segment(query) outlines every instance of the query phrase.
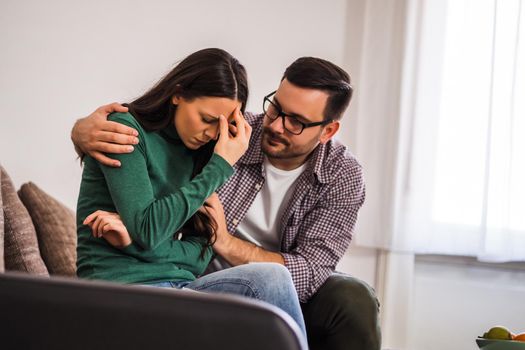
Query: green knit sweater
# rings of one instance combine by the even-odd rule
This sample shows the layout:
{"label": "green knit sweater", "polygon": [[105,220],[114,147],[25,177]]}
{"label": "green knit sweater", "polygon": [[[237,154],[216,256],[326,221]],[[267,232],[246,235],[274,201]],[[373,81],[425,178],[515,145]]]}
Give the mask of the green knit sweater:
{"label": "green knit sweater", "polygon": [[[77,275],[82,278],[107,280],[125,283],[149,283],[178,280],[193,280],[204,271],[213,255],[209,247],[203,258],[200,257],[205,240],[197,237],[184,237],[180,240],[173,236],[182,226],[203,204],[206,199],[233,174],[233,168],[221,157],[215,153],[199,175],[190,180],[193,167],[193,151],[185,147],[179,137],[173,124],[159,132],[146,132],[130,113],[114,113],[108,119],[134,128],[139,132],[139,142],[132,153],[112,156],[121,162],[121,168],[113,168],[102,165],[86,155],[77,207]],[[103,238],[93,238],[90,227],[82,224],[85,218],[97,210],[118,212],[134,242],[123,249],[114,248]]]}

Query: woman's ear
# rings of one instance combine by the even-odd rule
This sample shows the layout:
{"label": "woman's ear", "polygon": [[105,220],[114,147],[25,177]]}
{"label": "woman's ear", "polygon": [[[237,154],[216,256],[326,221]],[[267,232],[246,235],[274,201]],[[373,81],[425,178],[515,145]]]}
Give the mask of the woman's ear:
{"label": "woman's ear", "polygon": [[182,92],[182,88],[180,84],[177,84],[174,90],[174,94],[172,98],[172,104],[174,105],[178,105],[183,97],[180,97],[180,96]]}
{"label": "woman's ear", "polygon": [[325,126],[321,134],[320,138],[320,142],[321,144],[325,144],[336,134],[339,129],[340,125],[340,121],[333,121]]}

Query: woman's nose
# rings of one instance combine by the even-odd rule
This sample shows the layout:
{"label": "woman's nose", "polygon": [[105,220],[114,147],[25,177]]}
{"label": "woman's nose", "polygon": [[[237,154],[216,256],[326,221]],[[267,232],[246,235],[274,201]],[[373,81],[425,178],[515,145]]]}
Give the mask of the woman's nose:
{"label": "woman's nose", "polygon": [[215,139],[213,140],[217,139],[219,131],[219,127],[218,125],[216,126],[205,130],[204,134],[207,139],[208,140]]}

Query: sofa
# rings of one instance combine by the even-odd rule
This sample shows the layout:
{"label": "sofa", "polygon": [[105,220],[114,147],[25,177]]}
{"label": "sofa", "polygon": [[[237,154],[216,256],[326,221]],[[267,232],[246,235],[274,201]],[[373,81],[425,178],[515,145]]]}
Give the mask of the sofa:
{"label": "sofa", "polygon": [[297,326],[289,316],[279,309],[268,304],[235,296],[207,294],[182,290],[166,290],[158,288],[81,280],[76,278],[76,225],[74,212],[30,181],[16,190],[6,170],[0,166],[0,299],[0,308],[4,317],[0,318],[0,333],[4,349],[52,348],[57,349],[112,349],[116,348],[137,349],[147,348],[202,349],[214,348],[223,349],[307,349],[306,344]]}

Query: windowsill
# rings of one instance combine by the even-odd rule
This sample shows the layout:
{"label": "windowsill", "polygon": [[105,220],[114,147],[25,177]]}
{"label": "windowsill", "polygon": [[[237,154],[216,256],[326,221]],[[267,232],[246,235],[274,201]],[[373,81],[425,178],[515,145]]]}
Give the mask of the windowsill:
{"label": "windowsill", "polygon": [[443,255],[429,254],[416,254],[415,257],[415,263],[419,262],[441,264],[468,266],[489,268],[494,269],[498,269],[510,271],[517,271],[515,270],[524,271],[525,269],[525,262],[516,262],[494,263],[478,261],[475,257],[461,256]]}

